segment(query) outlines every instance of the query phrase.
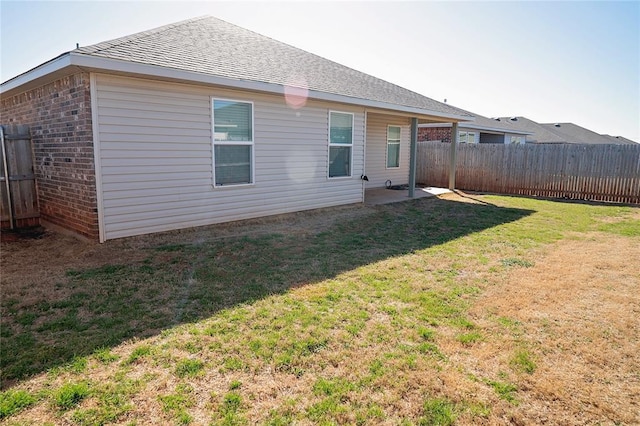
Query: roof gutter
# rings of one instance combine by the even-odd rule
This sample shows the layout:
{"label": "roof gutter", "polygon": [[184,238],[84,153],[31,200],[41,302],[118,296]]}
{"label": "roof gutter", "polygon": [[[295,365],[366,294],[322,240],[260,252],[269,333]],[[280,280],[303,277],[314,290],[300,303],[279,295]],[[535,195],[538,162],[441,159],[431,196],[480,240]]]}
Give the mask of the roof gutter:
{"label": "roof gutter", "polygon": [[[71,51],[64,54],[5,82],[0,85],[0,94],[5,94],[27,84],[68,67],[79,67],[87,71],[106,72],[127,75],[150,76],[165,80],[216,85],[240,89],[279,94],[284,95],[284,85],[278,84],[247,80],[239,80],[177,69],[99,57]],[[402,112],[418,116],[433,118],[444,118],[453,121],[473,121],[474,117],[470,116],[446,113],[419,108],[388,103],[317,91],[309,90],[309,97],[313,99],[350,104]]]}

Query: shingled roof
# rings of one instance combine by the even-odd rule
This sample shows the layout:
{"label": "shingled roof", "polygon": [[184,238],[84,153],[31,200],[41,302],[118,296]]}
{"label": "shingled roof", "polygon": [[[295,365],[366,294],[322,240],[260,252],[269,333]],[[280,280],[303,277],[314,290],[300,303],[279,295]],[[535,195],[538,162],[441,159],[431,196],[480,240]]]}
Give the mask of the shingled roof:
{"label": "shingled roof", "polygon": [[525,131],[529,133],[526,139],[527,143],[566,143],[565,139],[559,135],[551,131],[551,130],[532,120],[520,116],[518,117],[502,117],[494,119],[499,122],[504,126]]}
{"label": "shingled roof", "polygon": [[506,125],[529,132],[531,134],[527,136],[527,143],[564,144],[586,144],[590,145],[605,144],[634,144],[635,142],[625,138],[619,137],[617,138],[606,135],[602,135],[572,123],[551,123],[541,124],[524,117],[502,117],[497,120]]}
{"label": "shingled roof", "polygon": [[542,126],[559,135],[568,143],[589,144],[634,144],[634,142],[624,138],[615,138],[607,135],[603,135],[572,123],[543,123]]}
{"label": "shingled roof", "polygon": [[83,55],[155,66],[242,81],[250,81],[280,85],[301,85],[301,81],[306,82],[307,88],[312,91],[424,110],[456,117],[472,117],[472,114],[463,114],[457,109],[396,85],[308,52],[210,16],[206,16],[188,20],[85,47],[81,47],[69,52],[73,55]]}
{"label": "shingled roof", "polygon": [[[481,131],[492,132],[509,133],[523,135],[528,135],[533,132],[514,127],[514,126],[499,120],[483,116],[460,108],[454,107],[462,115],[469,115],[474,117],[474,121],[461,123],[460,127],[471,129],[476,129]],[[422,125],[426,127],[451,127],[451,123],[433,123],[433,124]]]}

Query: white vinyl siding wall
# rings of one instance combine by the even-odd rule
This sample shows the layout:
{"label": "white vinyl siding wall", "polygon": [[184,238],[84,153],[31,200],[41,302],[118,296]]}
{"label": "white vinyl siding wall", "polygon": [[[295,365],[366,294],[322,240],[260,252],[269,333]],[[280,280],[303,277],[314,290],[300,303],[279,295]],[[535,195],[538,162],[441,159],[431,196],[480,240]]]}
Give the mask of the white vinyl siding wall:
{"label": "white vinyl siding wall", "polygon": [[[410,123],[409,118],[405,117],[372,113],[367,113],[366,174],[369,180],[366,185],[367,188],[375,188],[384,187],[387,180],[391,180],[393,185],[408,184],[409,167]],[[386,160],[387,152],[387,130],[389,125],[397,126],[401,127],[400,156],[398,168],[387,168]]]}
{"label": "white vinyl siding wall", "polygon": [[[353,177],[335,180],[327,178],[328,111],[336,108],[335,104],[309,100],[304,108],[295,110],[288,107],[280,96],[202,86],[160,82],[97,74],[96,120],[102,184],[98,194],[102,194],[104,239],[109,239],[297,211],[359,202],[363,202],[361,174],[363,169],[364,109],[340,105],[338,109],[354,113]],[[255,171],[254,186],[213,187],[211,97],[253,102],[254,108]]]}

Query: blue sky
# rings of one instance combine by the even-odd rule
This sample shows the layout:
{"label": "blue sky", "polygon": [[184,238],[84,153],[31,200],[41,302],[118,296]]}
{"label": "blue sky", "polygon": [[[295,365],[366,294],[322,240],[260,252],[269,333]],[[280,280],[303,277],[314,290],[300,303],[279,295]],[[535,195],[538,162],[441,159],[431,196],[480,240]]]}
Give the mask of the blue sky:
{"label": "blue sky", "polygon": [[0,1],[1,46],[0,80],[5,81],[79,45],[88,45],[188,18],[209,14],[314,53],[428,96],[486,116],[524,116],[539,122],[572,122],[600,133],[620,135],[640,142],[640,2],[442,2],[420,1],[313,2],[305,1],[275,2],[262,1],[206,2],[172,1],[103,2],[95,1],[55,2],[6,1]]}

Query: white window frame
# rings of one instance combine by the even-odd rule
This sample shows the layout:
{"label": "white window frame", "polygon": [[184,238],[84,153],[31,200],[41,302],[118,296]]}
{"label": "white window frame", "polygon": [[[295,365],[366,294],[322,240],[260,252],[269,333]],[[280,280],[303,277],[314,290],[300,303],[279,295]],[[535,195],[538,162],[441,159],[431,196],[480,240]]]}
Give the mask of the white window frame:
{"label": "white window frame", "polygon": [[524,137],[522,136],[511,135],[510,138],[510,144],[523,144],[524,142]]}
{"label": "white window frame", "polygon": [[[327,138],[328,136],[327,165],[327,178],[332,180],[335,179],[349,179],[353,177],[353,164],[355,119],[355,114],[350,112],[333,110],[328,110],[328,131]],[[351,143],[349,144],[331,143],[331,117],[334,113],[338,114],[351,115]],[[349,147],[351,150],[350,154],[349,175],[345,176],[338,176],[330,177],[330,170],[331,148],[333,147],[343,147],[341,148]]]}
{"label": "white window frame", "polygon": [[[474,132],[467,132],[467,143],[476,143],[476,139],[475,137],[476,133]],[[468,140],[471,138],[471,141]]]}
{"label": "white window frame", "polygon": [[[213,187],[217,189],[228,188],[246,187],[255,185],[256,178],[255,173],[255,106],[253,101],[238,99],[232,99],[210,96],[212,141],[212,181]],[[216,140],[215,133],[215,113],[214,102],[217,101],[222,101],[249,104],[251,105],[251,128],[250,141],[224,141]],[[251,177],[251,182],[247,183],[227,184],[223,184],[217,185],[216,180],[215,145],[224,145],[247,146],[251,147],[250,169]]]}
{"label": "white window frame", "polygon": [[[385,158],[385,163],[386,169],[396,169],[400,168],[400,158],[402,134],[402,126],[394,125],[387,125],[387,140]],[[389,147],[391,144],[398,145],[398,155],[397,159],[398,165],[396,166],[389,166],[388,159],[389,161]],[[399,139],[397,141],[390,142],[389,133],[389,129],[392,127],[400,129],[399,135]]]}
{"label": "white window frame", "polygon": [[[463,131],[459,131],[458,134],[458,142],[461,143],[476,143],[476,139],[475,138],[476,132]],[[471,135],[472,137],[471,141],[468,140]],[[464,141],[462,141],[462,140],[464,136]]]}

